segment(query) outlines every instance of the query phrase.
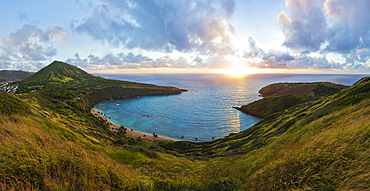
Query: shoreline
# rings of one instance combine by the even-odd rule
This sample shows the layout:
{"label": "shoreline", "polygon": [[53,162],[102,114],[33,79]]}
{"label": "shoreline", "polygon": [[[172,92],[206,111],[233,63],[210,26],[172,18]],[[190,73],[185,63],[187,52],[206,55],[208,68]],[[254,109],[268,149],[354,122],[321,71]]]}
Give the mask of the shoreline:
{"label": "shoreline", "polygon": [[[126,132],[126,136],[133,138],[137,138],[139,137],[143,139],[143,140],[152,141],[160,140],[169,141],[179,141],[174,139],[159,136],[155,137],[151,134],[149,134],[133,130],[127,129]],[[102,119],[108,123],[110,128],[109,130],[112,132],[113,132],[117,133],[120,126],[115,124],[109,120],[98,110],[92,107],[91,112],[94,116]]]}

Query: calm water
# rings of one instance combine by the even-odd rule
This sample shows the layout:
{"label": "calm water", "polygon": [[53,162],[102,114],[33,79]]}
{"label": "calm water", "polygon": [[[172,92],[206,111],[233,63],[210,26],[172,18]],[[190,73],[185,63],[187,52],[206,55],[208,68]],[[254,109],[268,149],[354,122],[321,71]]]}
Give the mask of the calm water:
{"label": "calm water", "polygon": [[[128,75],[100,75],[106,78],[138,82],[149,83],[159,85],[172,86],[189,90],[180,95],[162,96],[151,96],[129,99],[109,101],[100,103],[93,107],[110,117],[111,121],[118,125],[122,125],[127,128],[151,134],[154,132],[158,135],[179,140],[186,140],[211,141],[213,136],[215,139],[223,137],[233,132],[240,132],[252,126],[261,119],[253,117],[240,112],[231,106],[239,106],[247,104],[258,99],[258,90],[267,85],[272,83],[283,82],[306,82],[327,81],[347,85],[351,85],[365,75],[318,75],[276,74],[252,75],[239,79],[230,77],[226,75],[212,74],[131,74]],[[184,139],[180,138],[184,135]]]}

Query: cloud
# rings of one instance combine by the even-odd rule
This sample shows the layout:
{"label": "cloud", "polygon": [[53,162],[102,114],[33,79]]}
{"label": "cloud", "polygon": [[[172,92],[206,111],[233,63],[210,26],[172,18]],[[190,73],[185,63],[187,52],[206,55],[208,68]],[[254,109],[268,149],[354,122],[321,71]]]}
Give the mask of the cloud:
{"label": "cloud", "polygon": [[22,21],[29,22],[29,18],[27,13],[22,11],[22,13],[20,10],[19,15],[19,20]]}
{"label": "cloud", "polygon": [[[25,62],[34,63],[40,63],[40,61],[48,60],[57,54],[57,49],[53,45],[53,43],[67,38],[65,31],[61,27],[53,26],[48,27],[45,32],[41,29],[34,25],[25,24],[22,28],[19,29],[7,36],[0,39],[0,62],[5,63],[15,63],[16,68],[14,69],[35,69],[35,67],[28,66]],[[16,64],[17,62],[20,64]]]}
{"label": "cloud", "polygon": [[[286,3],[291,12],[289,17],[284,11],[277,15],[278,22],[282,28],[285,39],[283,45],[294,51],[301,52],[301,55],[298,60],[305,66],[310,67],[314,66],[312,63],[318,63],[318,67],[322,66],[329,67],[354,70],[364,68],[369,69],[370,65],[370,13],[368,9],[370,6],[370,1],[366,0],[349,1],[345,0],[321,0],[317,1],[311,0],[287,0]],[[346,61],[339,66],[330,61],[328,63],[324,56],[321,60],[306,57],[311,52],[315,52],[324,55],[330,53],[342,56]],[[294,66],[300,66],[295,63]]]}
{"label": "cloud", "polygon": [[349,1],[345,0],[321,0],[317,1],[311,0],[287,0],[286,3],[291,12],[290,17],[284,12],[279,13],[277,18],[285,36],[285,40],[283,45],[293,50],[300,51],[307,51],[314,52],[319,51],[323,53],[331,53],[349,54],[357,49],[370,48],[370,13],[368,9],[370,6],[370,1],[366,0]]}
{"label": "cloud", "polygon": [[330,19],[334,22],[333,26],[330,29],[329,34],[328,45],[325,50],[332,52],[345,53],[349,53],[355,49],[370,48],[370,13],[368,10],[370,6],[370,1],[366,0],[358,0],[353,2],[342,0],[327,0],[324,5],[325,11]]}
{"label": "cloud", "polygon": [[250,67],[264,68],[283,69],[344,69],[345,65],[337,63],[333,61],[329,60],[324,56],[318,57],[309,56],[306,52],[304,52],[298,55],[294,55],[288,52],[284,52],[276,50],[271,50],[267,52],[258,47],[254,39],[250,37],[248,40],[249,46],[249,51],[244,54],[245,59],[255,59],[248,63]]}
{"label": "cloud", "polygon": [[122,53],[116,54],[108,54],[101,57],[90,54],[85,58],[81,58],[77,52],[74,57],[75,58],[70,58],[66,60],[66,62],[83,68],[89,70],[96,70],[103,69],[101,70],[110,69],[129,69],[152,68],[189,68],[193,66],[188,60],[182,57],[174,60],[167,56],[159,57],[161,58],[152,59],[146,56],[140,54],[136,55],[130,52],[127,54]]}
{"label": "cloud", "polygon": [[247,52],[245,53],[245,57],[251,58],[262,57],[266,54],[265,53],[261,48],[257,47],[255,40],[251,37],[250,38],[249,36],[248,41],[249,52]]}
{"label": "cloud", "polygon": [[285,38],[283,45],[290,48],[294,50],[303,51],[318,51],[327,38],[328,32],[327,28],[328,28],[325,16],[321,3],[323,1],[309,0],[287,0],[286,3],[287,7],[290,9],[291,13],[290,20],[286,13],[282,12],[278,14],[278,21],[283,30]]}
{"label": "cloud", "polygon": [[343,65],[329,60],[324,56],[320,57],[313,57],[302,54],[297,56],[293,56],[287,53],[277,52],[275,54],[271,53],[265,56],[262,61],[257,63],[252,63],[254,62],[249,63],[249,66],[254,67],[261,68],[284,69],[343,69]]}
{"label": "cloud", "polygon": [[126,55],[125,55],[122,53],[118,54],[118,55],[122,60],[123,62],[134,63],[141,63],[145,62],[152,61],[152,59],[146,56],[140,55],[142,54],[136,55],[135,55],[131,52]]}
{"label": "cloud", "polygon": [[42,61],[49,60],[57,54],[57,50],[53,45],[53,43],[61,40],[65,40],[67,36],[63,28],[55,26],[51,26],[47,28],[45,32],[41,29],[34,25],[25,24],[22,28],[19,29],[7,36],[0,39],[0,67],[3,69],[20,69],[24,70],[33,71],[37,70],[43,67]]}
{"label": "cloud", "polygon": [[233,50],[230,38],[235,32],[234,27],[229,21],[230,16],[234,13],[235,5],[234,0],[180,0],[176,1],[166,0],[131,1],[127,0],[103,0],[96,7],[91,16],[85,19],[79,24],[73,23],[73,27],[76,32],[87,34],[96,39],[101,40],[115,46],[123,46],[126,48],[141,48],[147,50],[156,50],[169,52],[176,50],[183,52],[189,52],[196,51],[205,54],[230,54]]}
{"label": "cloud", "polygon": [[[208,68],[212,69],[227,68],[232,65],[232,61],[223,55],[199,56],[193,57],[191,60],[181,57],[177,59],[172,59],[168,56],[163,56],[155,59],[139,54],[130,53],[107,54],[102,56],[98,56],[91,54],[82,59],[77,52],[73,58],[69,58],[66,62],[83,68],[87,70],[127,69],[158,68]],[[270,50],[267,52],[258,47],[254,39],[250,37],[248,40],[248,44],[249,50],[244,55],[244,59],[250,60],[248,63],[250,67],[264,68],[283,69],[346,69],[350,70],[369,69],[369,67],[358,62],[369,59],[370,51],[366,49],[357,51],[356,53],[353,53],[351,57],[347,57],[348,64],[343,64],[327,59],[326,56],[319,56],[315,57],[307,53],[303,53],[296,55],[286,52],[275,50]]]}
{"label": "cloud", "polygon": [[35,61],[0,61],[0,69],[9,70],[15,70],[32,71],[37,71],[45,66],[45,64],[41,62]]}
{"label": "cloud", "polygon": [[206,58],[208,59],[204,59],[202,64],[198,64],[197,67],[202,68],[218,69],[221,68],[228,68],[232,65],[230,60],[229,60],[223,56],[219,55],[211,55],[213,56]]}

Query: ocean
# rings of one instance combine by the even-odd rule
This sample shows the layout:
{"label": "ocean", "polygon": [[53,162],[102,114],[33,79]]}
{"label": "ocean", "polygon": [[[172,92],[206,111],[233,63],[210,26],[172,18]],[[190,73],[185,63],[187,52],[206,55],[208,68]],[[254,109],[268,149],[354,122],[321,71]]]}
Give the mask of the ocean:
{"label": "ocean", "polygon": [[247,76],[243,78],[235,78],[228,75],[216,74],[124,74],[120,75],[98,75],[106,78],[168,86],[189,90],[179,95],[161,96],[150,96],[128,99],[108,101],[96,104],[94,107],[110,117],[110,120],[116,124],[125,126],[126,128],[150,134],[155,133],[160,136],[177,140],[194,141],[209,141],[229,135],[229,134],[242,131],[252,126],[261,120],[261,119],[243,113],[231,107],[242,106],[259,99],[258,92],[261,88],[271,83],[288,82],[312,82],[325,81],[337,83],[345,85],[351,85],[366,75],[320,74],[256,74]]}

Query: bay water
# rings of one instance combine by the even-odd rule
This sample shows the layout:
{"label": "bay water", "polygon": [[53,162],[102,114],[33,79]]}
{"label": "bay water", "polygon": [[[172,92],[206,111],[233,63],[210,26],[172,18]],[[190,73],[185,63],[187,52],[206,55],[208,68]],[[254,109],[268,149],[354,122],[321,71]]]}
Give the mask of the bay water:
{"label": "bay water", "polygon": [[94,107],[109,117],[109,120],[116,124],[125,126],[126,128],[150,134],[155,133],[160,136],[177,140],[198,141],[209,141],[229,135],[229,134],[242,131],[256,124],[261,119],[243,113],[233,108],[233,106],[242,106],[259,99],[258,92],[261,88],[271,83],[288,82],[312,82],[325,81],[337,83],[345,85],[351,85],[366,75],[320,74],[257,74],[251,75],[241,78],[236,78],[228,75],[216,74],[123,74],[121,75],[98,75],[106,78],[137,82],[166,86],[171,86],[189,90],[179,95],[159,96],[150,96],[127,99],[102,102],[95,105]]}

